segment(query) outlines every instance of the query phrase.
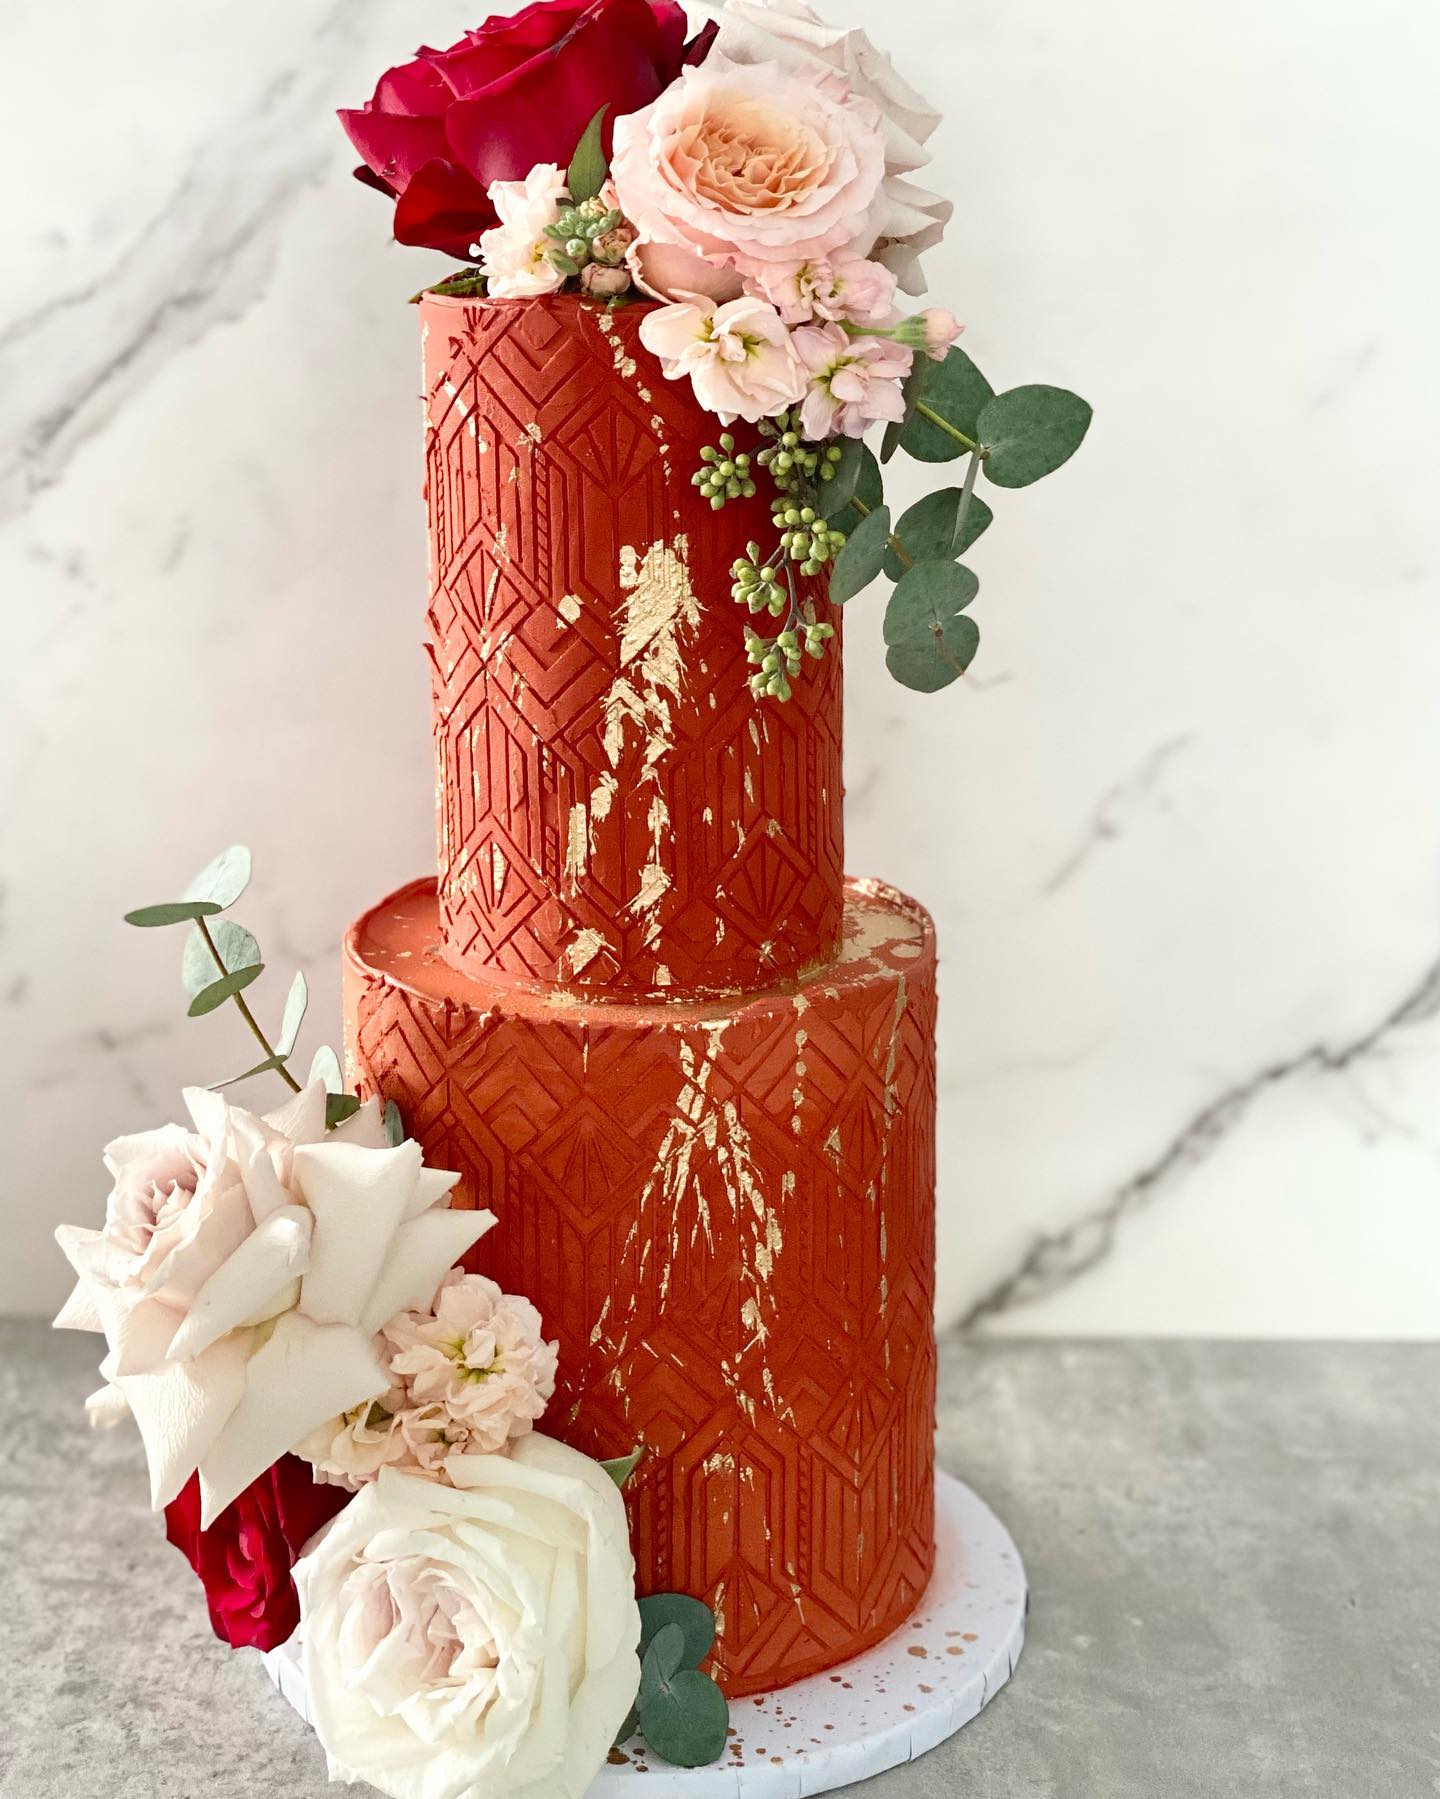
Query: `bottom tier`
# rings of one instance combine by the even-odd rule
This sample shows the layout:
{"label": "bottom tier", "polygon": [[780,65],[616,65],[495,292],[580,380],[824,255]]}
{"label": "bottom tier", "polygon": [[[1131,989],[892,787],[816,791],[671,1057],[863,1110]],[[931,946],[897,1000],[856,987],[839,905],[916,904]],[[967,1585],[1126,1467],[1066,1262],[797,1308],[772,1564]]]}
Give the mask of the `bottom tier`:
{"label": "bottom tier", "polygon": [[473,1265],[534,1301],[561,1347],[559,1388],[542,1427],[597,1457],[647,1450],[627,1489],[641,1591],[683,1590],[708,1600],[719,1619],[714,1671],[732,1697],[777,1687],[850,1658],[894,1630],[923,1594],[933,1563],[935,960],[933,929],[923,909],[877,883],[849,882],[840,958],[783,989],[724,1002],[631,1005],[482,984],[454,973],[441,958],[434,884],[419,882],[391,897],[351,928],[345,954],[347,1046],[360,1091],[395,1099],[431,1163],[462,1172],[458,1203],[490,1206],[501,1221],[474,1252]]}

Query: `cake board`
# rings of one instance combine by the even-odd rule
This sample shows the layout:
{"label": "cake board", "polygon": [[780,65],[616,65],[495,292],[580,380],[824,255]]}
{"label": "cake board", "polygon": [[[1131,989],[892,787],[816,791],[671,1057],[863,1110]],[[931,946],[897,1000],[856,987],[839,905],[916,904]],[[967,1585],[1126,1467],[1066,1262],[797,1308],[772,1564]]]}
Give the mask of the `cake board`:
{"label": "cake board", "polygon": [[[1028,1601],[1022,1558],[1004,1525],[970,1487],[942,1472],[936,1486],[936,1561],[931,1583],[914,1616],[876,1647],[831,1671],[795,1682],[779,1691],[732,1701],[730,1745],[721,1761],[698,1769],[677,1769],[648,1754],[642,1741],[633,1739],[615,1750],[590,1789],[587,1799],[623,1799],[630,1791],[650,1799],[804,1799],[848,1786],[921,1756],[971,1721],[1010,1678],[1022,1650]],[[294,1709],[309,1721],[298,1641],[294,1639],[263,1657],[269,1676]]]}

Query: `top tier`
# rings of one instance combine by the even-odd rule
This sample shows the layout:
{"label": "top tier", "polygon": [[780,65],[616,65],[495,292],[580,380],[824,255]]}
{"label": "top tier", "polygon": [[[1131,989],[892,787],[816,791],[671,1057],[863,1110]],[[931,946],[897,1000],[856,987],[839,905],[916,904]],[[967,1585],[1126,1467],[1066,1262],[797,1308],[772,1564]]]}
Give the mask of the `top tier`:
{"label": "top tier", "polygon": [[696,404],[687,383],[668,382],[638,339],[640,303],[613,312],[570,295],[523,301],[466,301],[428,296],[422,301],[440,914],[445,957],[464,973],[512,982],[587,988],[621,997],[742,993],[792,977],[834,955],[842,927],[841,681],[838,638],[822,661],[808,663],[789,703],[757,702],[747,688],[743,614],[730,596],[730,564],[748,540],[774,536],[763,499],[712,509],[690,480],[722,426]]}

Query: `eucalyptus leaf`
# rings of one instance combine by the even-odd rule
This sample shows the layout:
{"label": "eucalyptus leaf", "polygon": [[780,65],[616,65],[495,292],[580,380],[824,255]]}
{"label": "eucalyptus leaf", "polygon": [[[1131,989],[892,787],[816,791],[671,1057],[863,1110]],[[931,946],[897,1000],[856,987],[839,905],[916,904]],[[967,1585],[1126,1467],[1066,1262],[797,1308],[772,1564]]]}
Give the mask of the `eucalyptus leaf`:
{"label": "eucalyptus leaf", "polygon": [[1062,466],[1085,439],[1093,411],[1083,399],[1067,390],[1039,384],[1011,389],[989,401],[980,414],[976,432],[990,451],[982,467],[989,480],[1002,487],[1017,488],[1029,485]]}
{"label": "eucalyptus leaf", "polygon": [[336,1052],[328,1045],[323,1045],[316,1050],[310,1066],[306,1085],[321,1079],[328,1093],[333,1095],[342,1093],[344,1088],[342,1069]]}
{"label": "eucalyptus leaf", "polygon": [[227,909],[242,895],[250,880],[252,868],[251,852],[244,844],[232,846],[213,859],[190,883],[182,897],[187,900],[200,900],[212,902],[221,910]]}
{"label": "eucalyptus leaf", "polygon": [[460,270],[412,296],[411,304],[418,304],[427,294],[443,297],[482,297],[486,291],[486,276],[477,269],[470,268]]}
{"label": "eucalyptus leaf", "polygon": [[612,1746],[618,1747],[625,1743],[637,1730],[639,1719],[638,1707],[632,1707],[616,1734]]}
{"label": "eucalyptus leaf", "polygon": [[[932,364],[923,393],[923,403],[969,438],[985,441],[977,428],[980,413],[993,396],[993,389],[968,356],[957,347],[951,347],[942,363]],[[916,411],[903,431],[901,441],[907,453],[918,460],[928,462],[950,462],[965,453],[964,446]]]}
{"label": "eucalyptus leaf", "polygon": [[814,483],[817,495],[817,509],[825,519],[830,520],[848,507],[856,492],[857,484],[867,451],[861,440],[847,437],[840,443],[841,455],[839,461],[832,465],[835,472],[829,481],[818,481]]}
{"label": "eucalyptus leaf", "polygon": [[[870,448],[861,444],[854,495],[871,514],[882,505],[884,500],[883,476],[878,462]],[[831,526],[845,533],[847,537],[856,531],[862,521],[862,513],[854,504],[848,504],[838,513],[826,512],[827,519]]]}
{"label": "eucalyptus leaf", "polygon": [[611,1478],[617,1487],[623,1489],[626,1483],[643,1456],[644,1449],[642,1444],[625,1457],[603,1460],[600,1465]]}
{"label": "eucalyptus leaf", "polygon": [[383,1126],[386,1142],[389,1147],[398,1147],[406,1138],[406,1131],[401,1111],[395,1099],[391,1099],[386,1102],[383,1115]]}
{"label": "eucalyptus leaf", "polygon": [[263,971],[263,965],[253,964],[235,970],[201,989],[192,999],[188,1009],[188,1016],[197,1017],[210,1013],[250,985]]}
{"label": "eucalyptus leaf", "polygon": [[[973,493],[966,514],[963,542],[956,543],[955,530],[962,490],[954,486],[930,494],[908,509],[895,526],[894,533],[914,562],[959,556],[992,522],[993,515],[988,506]],[[899,581],[907,570],[892,547],[887,549],[884,560],[884,573],[893,581]]]}
{"label": "eucalyptus leaf", "polygon": [[691,1669],[681,1669],[653,1688],[647,1696],[643,1684],[639,1708],[641,1730],[649,1748],[674,1766],[699,1767],[715,1761],[724,1751],[728,1738],[729,1710],[722,1692],[710,1677]]}
{"label": "eucalyptus leaf", "polygon": [[696,1667],[712,1649],[715,1632],[714,1612],[701,1601],[685,1594],[665,1593],[641,1598],[638,1602],[642,1625],[640,1648],[642,1658],[651,1643],[662,1630],[673,1625],[681,1631],[684,1645],[681,1666]]}
{"label": "eucalyptus leaf", "polygon": [[887,645],[914,641],[942,627],[946,620],[964,610],[978,593],[979,583],[972,571],[962,565],[947,561],[919,562],[897,583],[887,608],[884,624],[884,638]]}
{"label": "eucalyptus leaf", "polygon": [[913,420],[916,406],[924,394],[930,371],[938,365],[928,356],[916,355],[911,370],[904,383],[902,391],[905,404],[903,420],[889,422],[883,434],[880,461],[887,464],[903,441],[904,435]]}
{"label": "eucalyptus leaf", "polygon": [[144,928],[160,927],[216,915],[224,908],[211,901],[183,901],[157,904],[136,909],[124,915],[124,923]]}
{"label": "eucalyptus leaf", "polygon": [[914,640],[889,646],[886,656],[887,669],[904,686],[919,692],[937,691],[951,684],[965,672],[979,647],[979,629],[968,615],[958,614],[947,620],[942,629],[926,640]]}
{"label": "eucalyptus leaf", "polygon": [[[230,919],[220,919],[207,928],[227,974],[248,967],[258,967],[261,962],[260,946],[254,936],[244,927]],[[213,983],[220,971],[205,937],[197,926],[186,938],[182,960],[182,982],[186,992],[193,997]]]}
{"label": "eucalyptus leaf", "polygon": [[353,1115],[360,1109],[361,1102],[355,1094],[345,1093],[327,1092],[325,1121],[327,1129],[332,1129]]}
{"label": "eucalyptus leaf", "polygon": [[275,1043],[277,1052],[281,1057],[288,1056],[295,1046],[308,1003],[308,987],[303,972],[296,971],[286,998],[279,1036]]}
{"label": "eucalyptus leaf", "polygon": [[608,171],[608,163],[604,152],[602,136],[604,117],[609,108],[607,103],[596,112],[583,133],[568,167],[567,184],[571,199],[577,205],[599,195]]}
{"label": "eucalyptus leaf", "polygon": [[235,1076],[211,1084],[210,1090],[219,1091],[265,1073],[277,1071],[285,1066],[286,1057],[277,1054],[266,1058],[250,1068]]}
{"label": "eucalyptus leaf", "polygon": [[836,604],[843,604],[863,590],[881,572],[887,548],[889,528],[889,510],[883,505],[863,519],[848,538],[831,568],[828,589],[829,599]]}
{"label": "eucalyptus leaf", "polygon": [[683,1630],[678,1624],[672,1622],[661,1625],[642,1652],[642,1662],[639,1689],[639,1704],[643,1716],[647,1700],[662,1690],[685,1663],[685,1639]]}

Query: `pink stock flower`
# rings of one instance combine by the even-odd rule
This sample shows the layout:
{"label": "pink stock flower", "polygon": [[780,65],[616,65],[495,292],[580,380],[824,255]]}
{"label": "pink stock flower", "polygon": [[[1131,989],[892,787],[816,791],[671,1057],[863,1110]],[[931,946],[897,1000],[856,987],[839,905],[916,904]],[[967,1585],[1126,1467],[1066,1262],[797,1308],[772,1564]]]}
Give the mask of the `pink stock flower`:
{"label": "pink stock flower", "polygon": [[876,241],[883,204],[878,196],[885,173],[885,143],[879,111],[837,81],[822,87],[794,78],[770,63],[741,69],[712,53],[702,68],[690,68],[649,106],[616,122],[611,174],[623,211],[638,229],[642,244],[669,245],[709,264],[754,276],[764,268],[841,255],[864,256]]}
{"label": "pink stock flower", "polygon": [[797,361],[790,334],[774,308],[759,298],[744,297],[716,306],[697,297],[694,302],[666,305],[646,314],[640,325],[641,343],[660,359],[667,379],[690,377],[698,403],[728,423],[737,416],[752,423],[786,409],[797,401],[804,390],[806,376]]}
{"label": "pink stock flower", "polygon": [[853,256],[832,261],[807,261],[791,267],[767,267],[758,274],[755,284],[764,297],[775,305],[786,324],[845,321],[869,327],[886,327],[895,317],[896,276],[881,264]]}
{"label": "pink stock flower", "polygon": [[910,371],[914,355],[908,348],[887,339],[868,336],[852,337],[838,324],[801,326],[793,332],[792,345],[810,379],[800,408],[804,436],[817,442],[837,433],[858,438],[875,421],[900,422],[904,417],[903,381]]}
{"label": "pink stock flower", "polygon": [[918,316],[923,336],[920,346],[931,360],[943,361],[949,350],[965,328],[947,309],[932,307],[926,309]]}

